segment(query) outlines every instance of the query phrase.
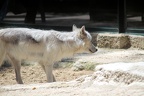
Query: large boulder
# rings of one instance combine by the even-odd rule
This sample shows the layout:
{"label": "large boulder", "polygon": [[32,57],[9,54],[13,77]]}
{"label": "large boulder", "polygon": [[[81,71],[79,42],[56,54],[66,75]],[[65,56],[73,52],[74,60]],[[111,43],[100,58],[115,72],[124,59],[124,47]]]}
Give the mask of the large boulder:
{"label": "large boulder", "polygon": [[144,36],[132,35],[130,37],[131,47],[136,48],[144,49]]}
{"label": "large boulder", "polygon": [[132,45],[130,45],[130,40],[128,35],[124,34],[110,34],[106,33],[108,34],[98,34],[97,39],[97,46],[101,48],[110,48],[119,49],[128,48]]}
{"label": "large boulder", "polygon": [[97,75],[97,79],[101,79],[108,82],[112,80],[112,81],[117,82],[123,83],[126,84],[130,84],[134,82],[144,82],[144,62],[130,63],[124,63],[121,62],[117,63],[113,63],[101,65],[99,65],[95,68],[96,72],[95,74],[97,74],[96,77]]}

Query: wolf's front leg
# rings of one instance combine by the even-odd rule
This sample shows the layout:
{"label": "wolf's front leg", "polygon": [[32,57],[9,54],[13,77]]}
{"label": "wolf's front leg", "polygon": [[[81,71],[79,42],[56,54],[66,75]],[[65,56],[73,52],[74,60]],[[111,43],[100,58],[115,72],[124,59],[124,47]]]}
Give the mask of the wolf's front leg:
{"label": "wolf's front leg", "polygon": [[52,74],[53,69],[53,65],[45,65],[45,70],[47,78],[47,82],[54,82],[55,80],[53,73]]}
{"label": "wolf's front leg", "polygon": [[[39,62],[41,66],[45,73],[46,73],[46,72],[44,64],[45,63]],[[52,72],[53,78],[53,82],[57,82],[56,81],[55,77]]]}

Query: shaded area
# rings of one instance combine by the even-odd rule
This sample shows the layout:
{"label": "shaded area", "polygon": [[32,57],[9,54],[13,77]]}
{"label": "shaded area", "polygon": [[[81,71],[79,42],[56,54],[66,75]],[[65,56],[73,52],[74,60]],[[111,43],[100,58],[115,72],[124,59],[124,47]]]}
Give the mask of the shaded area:
{"label": "shaded area", "polygon": [[[23,22],[25,14],[20,14],[16,16],[12,13],[8,13],[6,18],[5,18],[3,23],[0,24],[0,26],[1,28],[6,27],[28,27],[42,29],[52,29],[64,31],[71,31],[72,29],[72,25],[75,24],[79,27],[85,25],[87,30],[91,32],[107,32],[118,33],[117,23],[115,19],[107,18],[104,19],[106,20],[98,20],[94,22],[89,20],[89,18],[90,18],[88,13],[74,13],[69,14],[61,13],[57,14],[53,13],[46,13],[46,22],[44,23],[41,22],[40,14],[37,14],[36,19],[36,24],[26,24]],[[141,17],[137,16],[138,17],[129,17],[128,20],[131,23],[128,23],[129,28],[128,28],[127,32],[130,33],[144,34],[143,33],[144,31],[143,26],[143,22],[141,22]]]}

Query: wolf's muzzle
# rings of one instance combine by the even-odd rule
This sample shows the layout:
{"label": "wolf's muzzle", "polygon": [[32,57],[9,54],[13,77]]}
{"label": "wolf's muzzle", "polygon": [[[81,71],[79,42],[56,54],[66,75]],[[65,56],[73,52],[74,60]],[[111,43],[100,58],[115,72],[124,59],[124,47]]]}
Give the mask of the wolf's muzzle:
{"label": "wolf's muzzle", "polygon": [[92,53],[94,53],[98,51],[98,49],[97,48],[93,48],[88,50]]}

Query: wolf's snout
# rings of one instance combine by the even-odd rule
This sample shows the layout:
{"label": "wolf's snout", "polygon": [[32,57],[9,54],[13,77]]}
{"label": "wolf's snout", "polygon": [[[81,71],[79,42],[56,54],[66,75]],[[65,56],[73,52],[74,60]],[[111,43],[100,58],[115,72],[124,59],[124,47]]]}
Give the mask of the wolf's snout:
{"label": "wolf's snout", "polygon": [[97,50],[99,49],[95,48],[95,52],[99,51]]}
{"label": "wolf's snout", "polygon": [[97,52],[98,50],[92,43],[91,46],[89,49],[90,52],[93,53]]}
{"label": "wolf's snout", "polygon": [[94,53],[98,51],[98,49],[94,47],[88,50],[92,53]]}
{"label": "wolf's snout", "polygon": [[95,52],[99,50],[97,48]]}

